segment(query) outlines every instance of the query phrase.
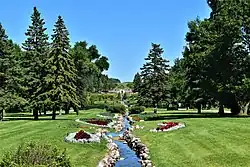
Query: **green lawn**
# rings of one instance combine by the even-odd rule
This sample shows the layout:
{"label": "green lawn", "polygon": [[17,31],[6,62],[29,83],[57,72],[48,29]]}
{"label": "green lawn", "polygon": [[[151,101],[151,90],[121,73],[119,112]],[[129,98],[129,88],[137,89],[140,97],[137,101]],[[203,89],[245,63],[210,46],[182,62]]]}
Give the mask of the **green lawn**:
{"label": "green lawn", "polygon": [[[41,117],[42,120],[37,121],[29,120],[13,120],[0,122],[0,159],[5,152],[14,149],[23,142],[30,141],[41,141],[50,143],[57,146],[62,149],[66,148],[71,160],[73,166],[85,167],[95,167],[98,163],[104,156],[107,151],[105,141],[102,141],[101,144],[78,144],[68,143],[64,142],[64,138],[68,132],[75,132],[79,130],[80,126],[84,126],[84,129],[90,131],[94,131],[95,129],[89,126],[82,124],[77,123],[74,121],[76,118],[91,117],[96,117],[96,114],[100,113],[103,110],[89,110],[85,111],[81,111],[79,116],[73,115],[73,114],[66,116],[61,115],[56,118],[58,119],[52,122],[51,117]],[[23,117],[19,119],[31,118],[27,116]],[[12,117],[14,115],[8,115]]]}
{"label": "green lawn", "polygon": [[208,112],[199,115],[194,113],[185,114],[180,111],[175,112],[171,111],[161,111],[160,116],[166,121],[172,121],[185,122],[188,127],[176,131],[159,133],[149,132],[149,130],[155,128],[157,124],[163,121],[163,120],[148,121],[136,123],[146,127],[142,130],[136,130],[135,133],[150,149],[152,161],[156,167],[163,167],[167,166],[172,167],[181,167],[185,166],[194,167],[229,167],[250,166],[249,152],[250,148],[250,118],[220,118],[213,114],[209,115]]}

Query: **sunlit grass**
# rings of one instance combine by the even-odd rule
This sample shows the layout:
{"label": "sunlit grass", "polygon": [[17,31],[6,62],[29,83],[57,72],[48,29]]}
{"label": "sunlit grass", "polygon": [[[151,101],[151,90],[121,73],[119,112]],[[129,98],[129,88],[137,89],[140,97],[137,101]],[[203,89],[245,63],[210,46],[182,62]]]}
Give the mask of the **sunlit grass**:
{"label": "sunlit grass", "polygon": [[138,122],[137,124],[145,126],[144,130],[136,130],[135,134],[140,137],[145,144],[149,147],[152,160],[154,165],[162,167],[166,166],[181,167],[185,166],[194,167],[229,167],[250,166],[249,152],[250,148],[250,122],[249,118],[219,118],[221,117],[214,118],[214,115],[211,119],[207,114],[203,119],[201,114],[198,118],[188,118],[188,114],[182,114],[177,110],[176,115],[182,115],[181,119],[174,119],[175,115],[175,112],[171,111],[171,114],[166,112],[161,112],[160,116],[169,116],[169,119],[165,119],[164,121],[177,121],[186,123],[187,127],[176,131],[159,133],[149,132],[149,130],[157,127],[157,123],[163,122],[161,120]]}
{"label": "sunlit grass", "polygon": [[[64,138],[68,132],[75,132],[81,129],[86,130],[90,132],[94,132],[96,128],[83,124],[75,123],[75,119],[82,118],[97,117],[95,116],[103,110],[99,110],[95,109],[93,110],[81,111],[79,117],[74,114],[57,116],[57,120],[53,121],[50,116],[42,117],[41,116],[42,120],[37,121],[29,120],[21,120],[23,118],[19,116],[20,120],[14,120],[0,122],[0,157],[2,157],[5,152],[15,149],[23,142],[29,141],[33,141],[37,142],[41,141],[50,143],[57,146],[62,149],[66,148],[67,152],[70,157],[73,166],[85,167],[95,167],[98,163],[104,156],[107,151],[106,142],[102,141],[100,144],[96,143],[90,144],[78,144],[68,143],[64,142]],[[23,117],[26,118],[32,118],[32,116],[28,114]]]}

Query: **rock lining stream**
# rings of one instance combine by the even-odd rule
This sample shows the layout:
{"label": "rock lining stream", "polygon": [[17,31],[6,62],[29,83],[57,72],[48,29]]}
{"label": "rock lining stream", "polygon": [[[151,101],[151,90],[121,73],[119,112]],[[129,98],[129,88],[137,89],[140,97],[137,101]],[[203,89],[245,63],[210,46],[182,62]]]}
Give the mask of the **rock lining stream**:
{"label": "rock lining stream", "polygon": [[[120,154],[121,159],[119,160],[115,163],[115,167],[141,167],[141,163],[139,162],[140,158],[136,155],[135,151],[134,151],[128,146],[126,142],[115,140],[114,141],[114,142],[118,147]],[[130,123],[127,118],[127,115],[123,117],[123,120],[124,126],[122,130],[123,131],[117,132],[109,132],[105,134],[108,136],[114,137],[118,137],[123,136],[123,133],[131,127]]]}

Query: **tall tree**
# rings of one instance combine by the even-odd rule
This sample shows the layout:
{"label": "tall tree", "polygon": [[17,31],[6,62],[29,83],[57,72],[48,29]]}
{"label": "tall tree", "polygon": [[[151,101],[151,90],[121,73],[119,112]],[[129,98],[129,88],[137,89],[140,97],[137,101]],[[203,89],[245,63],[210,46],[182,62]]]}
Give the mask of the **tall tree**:
{"label": "tall tree", "polygon": [[86,100],[86,92],[92,92],[104,89],[108,89],[109,85],[108,84],[107,78],[102,74],[103,71],[108,70],[109,67],[108,58],[100,55],[98,50],[96,46],[92,44],[89,48],[86,41],[75,42],[77,43],[74,46],[70,51],[74,59],[74,61],[77,71],[77,93],[80,98],[81,104],[81,106],[83,106]]}
{"label": "tall tree", "polygon": [[186,83],[185,76],[186,70],[184,66],[184,59],[176,59],[174,63],[174,66],[171,67],[169,74],[168,80],[170,91],[170,99],[169,103],[180,103],[185,104],[186,108],[187,107],[189,106],[189,102],[186,99],[187,92],[185,88],[186,88]]}
{"label": "tall tree", "polygon": [[8,38],[2,25],[0,23],[0,120],[4,119],[3,118],[3,111],[5,110],[7,111],[15,108],[18,109],[26,103],[25,99],[24,99],[20,96],[21,92],[25,91],[21,85],[22,81],[22,71],[19,64],[17,55],[15,55],[16,51],[17,45],[15,44],[10,40]]}
{"label": "tall tree", "polygon": [[25,74],[25,86],[27,86],[28,90],[25,95],[25,96],[29,101],[29,106],[33,111],[34,119],[37,120],[38,118],[38,111],[42,109],[44,106],[43,99],[39,99],[37,98],[40,93],[44,90],[43,84],[41,84],[41,81],[44,76],[44,64],[47,58],[47,54],[49,46],[48,40],[48,36],[46,33],[46,28],[44,28],[45,23],[43,18],[42,20],[41,15],[41,13],[36,9],[38,8],[34,7],[33,12],[31,16],[31,24],[27,30],[25,34],[27,38],[23,44],[23,47],[22,47],[25,51],[22,65],[24,68]]}
{"label": "tall tree", "polygon": [[55,23],[55,27],[53,30],[54,34],[52,36],[52,49],[49,55],[49,57],[45,64],[46,72],[44,79],[44,83],[46,87],[46,91],[41,94],[38,98],[46,98],[45,104],[51,107],[53,112],[52,119],[56,119],[56,111],[64,109],[65,107],[69,105],[74,107],[78,107],[79,103],[78,98],[76,92],[76,71],[72,56],[69,53],[70,46],[69,33],[64,23],[63,19],[60,15]]}
{"label": "tall tree", "polygon": [[146,62],[141,69],[141,81],[142,79],[141,86],[139,92],[139,97],[141,101],[141,103],[147,103],[155,107],[155,114],[157,111],[157,106],[159,102],[167,98],[168,93],[167,84],[166,82],[169,69],[169,64],[168,66],[169,61],[163,58],[162,55],[164,51],[163,52],[163,48],[160,47],[160,44],[156,44],[152,43],[152,48],[149,53],[147,58],[145,58]]}
{"label": "tall tree", "polygon": [[190,22],[189,25],[190,31],[187,33],[186,40],[188,44],[184,52],[184,57],[187,69],[187,77],[190,81],[187,85],[194,87],[193,91],[201,97],[206,97],[207,94],[220,102],[220,112],[223,113],[223,106],[230,108],[233,114],[237,114],[248,105],[250,99],[246,90],[248,90],[249,78],[249,42],[247,42],[249,37],[249,11],[249,7],[250,3],[248,1],[220,0],[209,0],[208,3],[212,10],[210,18],[202,21],[198,20]]}
{"label": "tall tree", "polygon": [[140,87],[141,83],[141,77],[139,73],[136,73],[134,77],[133,84],[133,91],[135,92],[139,92]]}

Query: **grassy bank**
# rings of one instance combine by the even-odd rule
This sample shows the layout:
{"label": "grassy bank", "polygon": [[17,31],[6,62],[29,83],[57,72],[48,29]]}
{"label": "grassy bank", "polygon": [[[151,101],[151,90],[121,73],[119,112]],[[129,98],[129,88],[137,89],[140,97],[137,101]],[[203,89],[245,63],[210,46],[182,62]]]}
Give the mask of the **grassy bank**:
{"label": "grassy bank", "polygon": [[[189,118],[191,114],[187,114],[179,112],[165,112],[161,111],[160,118],[167,118],[162,120],[147,121],[138,123],[137,124],[145,126],[144,130],[138,130],[134,133],[141,138],[144,143],[148,146],[151,152],[151,156],[153,163],[157,166],[168,166],[181,167],[185,166],[196,167],[229,167],[250,166],[249,152],[250,146],[250,126],[250,122],[249,118],[221,118],[217,117],[212,113],[210,118],[209,113]],[[172,121],[185,122],[187,126],[186,128],[175,131],[169,132],[157,133],[149,132],[150,129],[156,128],[157,123],[164,121]]]}
{"label": "grassy bank", "polygon": [[32,116],[28,114],[20,114],[16,116],[20,117],[14,117],[15,115],[9,115],[5,118],[9,119],[9,121],[0,122],[0,159],[5,152],[14,149],[23,142],[30,141],[30,140],[40,142],[40,141],[49,143],[57,146],[62,149],[66,148],[67,152],[70,157],[73,166],[85,167],[95,167],[97,164],[103,157],[107,151],[106,147],[106,143],[104,141],[100,144],[76,144],[68,143],[64,142],[64,138],[68,132],[77,132],[80,128],[89,131],[95,131],[94,127],[92,127],[82,124],[76,123],[74,119],[80,118],[87,117],[96,117],[96,114],[100,113],[103,110],[93,110],[81,111],[79,116],[73,115],[73,114],[65,116],[63,115],[57,117],[58,120],[52,121],[50,117],[45,116],[41,117],[41,120],[35,121],[32,120]]}

